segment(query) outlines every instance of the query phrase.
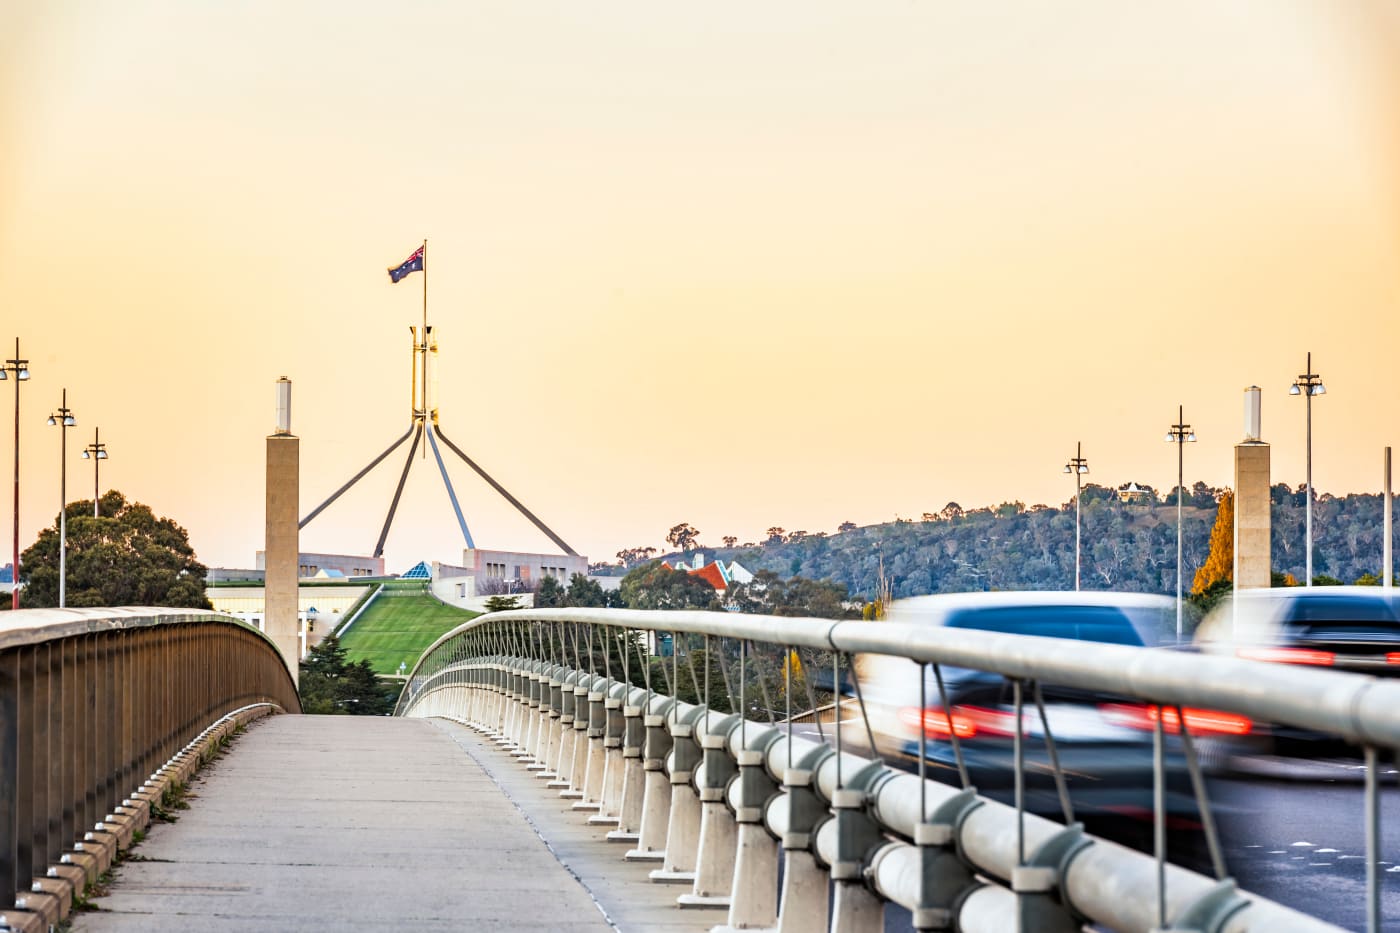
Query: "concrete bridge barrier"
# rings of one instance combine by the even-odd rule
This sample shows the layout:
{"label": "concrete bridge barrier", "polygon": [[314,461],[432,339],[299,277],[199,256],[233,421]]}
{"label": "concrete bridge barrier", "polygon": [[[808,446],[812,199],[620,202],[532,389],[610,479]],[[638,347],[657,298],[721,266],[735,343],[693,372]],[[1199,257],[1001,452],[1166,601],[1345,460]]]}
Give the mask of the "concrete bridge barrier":
{"label": "concrete bridge barrier", "polygon": [[247,721],[273,712],[301,710],[287,666],[268,637],[234,617],[198,610],[123,608],[103,609],[26,610],[6,614],[0,626],[0,929],[51,925],[67,914],[69,906],[146,824],[168,787],[186,782],[207,750]]}

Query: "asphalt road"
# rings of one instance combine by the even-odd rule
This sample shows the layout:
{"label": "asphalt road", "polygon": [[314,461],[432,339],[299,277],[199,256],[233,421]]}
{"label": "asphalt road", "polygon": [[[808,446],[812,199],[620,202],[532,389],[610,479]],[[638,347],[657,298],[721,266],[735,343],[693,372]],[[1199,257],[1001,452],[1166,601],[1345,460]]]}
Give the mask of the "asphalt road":
{"label": "asphalt road", "polygon": [[[1242,888],[1351,930],[1364,930],[1366,921],[1365,842],[1362,784],[1354,781],[1290,781],[1255,778],[1212,781],[1212,794],[1219,805],[1217,817],[1226,847],[1227,866]],[[1382,929],[1400,929],[1400,788],[1393,768],[1388,768],[1381,802],[1381,855]]]}

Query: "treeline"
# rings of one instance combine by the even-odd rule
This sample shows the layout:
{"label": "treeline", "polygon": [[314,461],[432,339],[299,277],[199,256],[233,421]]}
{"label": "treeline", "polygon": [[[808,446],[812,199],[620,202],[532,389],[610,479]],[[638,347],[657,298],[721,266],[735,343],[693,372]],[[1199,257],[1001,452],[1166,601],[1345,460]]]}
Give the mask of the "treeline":
{"label": "treeline", "polygon": [[[998,506],[966,510],[954,503],[918,519],[854,528],[847,523],[837,534],[798,534],[747,547],[704,549],[711,559],[738,560],[744,567],[845,585],[852,601],[873,601],[878,595],[882,570],[894,598],[934,593],[1023,589],[1071,589],[1074,584],[1074,502],[1058,508],[1009,501]],[[1117,490],[1089,484],[1082,497],[1082,588],[1170,594],[1176,591],[1176,509],[1173,495],[1158,497],[1149,489],[1124,501]],[[1382,498],[1379,494],[1318,495],[1314,515],[1314,574],[1346,583],[1375,579],[1381,572],[1383,529]],[[1271,490],[1273,569],[1277,575],[1305,578],[1305,490],[1277,483]],[[1196,571],[1206,560],[1220,491],[1197,483],[1188,493],[1183,511],[1183,576],[1188,593]]]}

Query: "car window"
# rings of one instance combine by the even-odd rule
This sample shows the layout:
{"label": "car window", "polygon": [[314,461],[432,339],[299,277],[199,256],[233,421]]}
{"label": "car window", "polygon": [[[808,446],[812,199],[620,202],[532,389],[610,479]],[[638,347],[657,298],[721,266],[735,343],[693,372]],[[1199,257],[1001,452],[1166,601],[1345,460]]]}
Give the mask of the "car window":
{"label": "car window", "polygon": [[1295,599],[1287,611],[1285,625],[1298,632],[1318,635],[1333,634],[1373,634],[1378,631],[1391,633],[1392,638],[1400,628],[1393,606],[1383,598],[1328,597]]}
{"label": "car window", "polygon": [[1024,606],[961,610],[947,621],[948,627],[1138,646],[1144,645],[1142,638],[1123,611],[1111,606]]}

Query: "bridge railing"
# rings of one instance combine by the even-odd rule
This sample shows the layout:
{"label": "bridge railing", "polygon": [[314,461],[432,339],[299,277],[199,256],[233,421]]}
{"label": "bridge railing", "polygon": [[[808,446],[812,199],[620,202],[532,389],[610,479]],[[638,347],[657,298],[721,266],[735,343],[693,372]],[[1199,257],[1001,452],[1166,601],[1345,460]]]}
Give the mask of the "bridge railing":
{"label": "bridge railing", "polygon": [[155,608],[19,610],[0,615],[0,910],[32,907],[51,881],[80,866],[89,877],[112,857],[118,832],[129,837],[132,814],[149,815],[151,787],[164,787],[166,765],[214,725],[234,714],[239,722],[273,710],[300,711],[296,688],[274,644],[254,628],[230,616],[205,611]]}
{"label": "bridge railing", "polygon": [[[596,822],[616,827],[610,839],[636,842],[626,858],[659,861],[652,880],[690,884],[681,906],[728,907],[728,929],[881,931],[886,901],[909,908],[917,929],[1069,931],[1090,923],[1120,931],[1186,930],[1221,931],[1331,930],[1335,927],[1234,888],[1217,857],[1217,877],[1208,877],[1166,862],[1162,710],[1176,708],[1207,826],[1210,814],[1182,708],[1206,708],[1337,735],[1366,748],[1369,763],[1367,854],[1373,919],[1379,893],[1375,751],[1400,748],[1400,682],[1230,658],[888,622],[840,622],[699,612],[563,609],[514,611],[481,616],[443,636],[420,658],[399,701],[396,715],[450,717],[492,734]],[[1154,780],[1156,856],[1148,856],[1026,811],[1019,793],[1014,807],[854,755],[842,747],[842,713],[827,727],[835,746],[795,736],[792,725],[761,723],[683,702],[673,695],[688,673],[698,692],[713,680],[712,657],[739,709],[774,708],[770,697],[755,698],[751,665],[766,664],[769,677],[799,648],[826,652],[835,662],[868,653],[1001,674],[1036,696],[1041,683],[1079,688],[1157,703]],[[671,655],[656,665],[650,649],[668,643]]]}

